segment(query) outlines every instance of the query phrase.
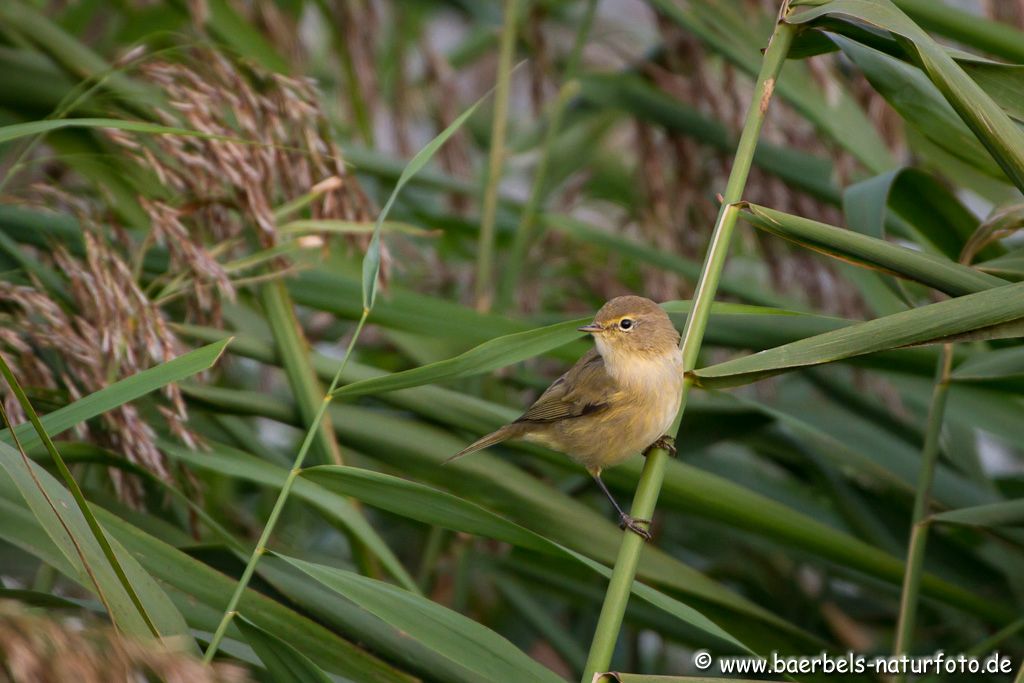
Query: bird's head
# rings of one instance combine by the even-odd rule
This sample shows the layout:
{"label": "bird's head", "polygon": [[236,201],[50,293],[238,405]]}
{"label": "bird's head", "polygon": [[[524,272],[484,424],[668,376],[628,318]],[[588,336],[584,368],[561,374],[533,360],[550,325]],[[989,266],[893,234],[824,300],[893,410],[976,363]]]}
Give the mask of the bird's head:
{"label": "bird's head", "polygon": [[598,311],[592,323],[578,329],[592,334],[599,352],[607,359],[611,357],[644,358],[660,356],[675,350],[679,341],[679,335],[667,314],[655,303],[647,298],[636,296],[620,296],[610,300]]}

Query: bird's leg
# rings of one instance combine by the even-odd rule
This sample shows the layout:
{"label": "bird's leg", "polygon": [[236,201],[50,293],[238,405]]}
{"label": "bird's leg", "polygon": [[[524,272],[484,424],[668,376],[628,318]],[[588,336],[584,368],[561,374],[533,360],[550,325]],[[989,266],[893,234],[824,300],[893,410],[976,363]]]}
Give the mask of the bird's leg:
{"label": "bird's leg", "polygon": [[650,541],[652,536],[649,530],[643,527],[649,525],[651,520],[633,518],[633,517],[624,512],[600,477],[600,471],[590,473],[598,485],[608,498],[619,515],[619,525],[621,529],[628,529],[639,535],[646,541]]}
{"label": "bird's leg", "polygon": [[677,457],[677,451],[674,437],[666,434],[660,437],[643,451],[643,455],[646,457],[651,451],[659,448],[667,451],[671,457]]}

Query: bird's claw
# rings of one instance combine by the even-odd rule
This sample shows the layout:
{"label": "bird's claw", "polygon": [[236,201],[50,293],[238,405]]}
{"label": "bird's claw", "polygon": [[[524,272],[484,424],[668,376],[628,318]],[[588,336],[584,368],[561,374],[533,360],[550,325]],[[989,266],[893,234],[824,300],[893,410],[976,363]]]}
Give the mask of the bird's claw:
{"label": "bird's claw", "polygon": [[667,451],[671,457],[677,457],[677,452],[674,437],[667,435],[663,435],[644,450],[643,454],[645,457],[652,451],[656,449],[663,449]]}
{"label": "bird's claw", "polygon": [[620,517],[620,529],[628,529],[639,535],[646,541],[650,541],[652,538],[650,531],[643,526],[650,525],[651,520],[647,519],[637,519],[623,513]]}

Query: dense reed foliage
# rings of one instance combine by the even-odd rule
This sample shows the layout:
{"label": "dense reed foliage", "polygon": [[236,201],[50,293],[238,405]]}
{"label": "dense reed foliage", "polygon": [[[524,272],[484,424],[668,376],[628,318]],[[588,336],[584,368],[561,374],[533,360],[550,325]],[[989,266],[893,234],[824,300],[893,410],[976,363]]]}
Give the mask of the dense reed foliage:
{"label": "dense reed foliage", "polygon": [[[755,655],[993,653],[1024,657],[1024,470],[1022,466],[1024,267],[1019,229],[1024,222],[1024,7],[1020,3],[913,0],[595,0],[452,3],[352,0],[54,2],[6,0],[0,11],[0,413],[0,513],[0,680],[117,675],[155,680],[466,681],[648,680],[648,675],[701,676],[692,654]],[[512,442],[443,467],[446,457],[510,419],[589,345],[577,330],[607,298],[632,291],[663,302],[684,336],[687,382],[675,460],[661,450],[605,472],[606,483],[642,517],[654,512],[652,544],[622,532],[584,471],[559,454]]]}

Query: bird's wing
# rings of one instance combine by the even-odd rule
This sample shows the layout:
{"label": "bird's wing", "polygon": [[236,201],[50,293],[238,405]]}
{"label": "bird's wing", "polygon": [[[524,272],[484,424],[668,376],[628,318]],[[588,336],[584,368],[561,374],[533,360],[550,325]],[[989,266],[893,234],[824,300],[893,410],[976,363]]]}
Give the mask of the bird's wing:
{"label": "bird's wing", "polygon": [[597,350],[593,349],[586,354],[568,371],[554,382],[522,416],[514,422],[520,423],[525,422],[544,423],[591,414],[606,409],[611,398],[617,391],[615,382],[607,372],[603,360]]}

